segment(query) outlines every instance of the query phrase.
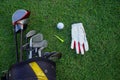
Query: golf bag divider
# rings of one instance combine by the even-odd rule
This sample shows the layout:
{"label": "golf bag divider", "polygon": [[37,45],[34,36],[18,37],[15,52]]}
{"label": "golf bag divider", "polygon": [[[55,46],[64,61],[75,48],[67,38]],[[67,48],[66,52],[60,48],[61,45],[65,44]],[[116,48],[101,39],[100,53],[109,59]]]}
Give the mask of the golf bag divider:
{"label": "golf bag divider", "polygon": [[6,80],[56,80],[56,65],[53,61],[43,58],[34,58],[27,60],[23,62],[17,63],[11,66],[8,72],[8,77],[7,77],[8,79]]}

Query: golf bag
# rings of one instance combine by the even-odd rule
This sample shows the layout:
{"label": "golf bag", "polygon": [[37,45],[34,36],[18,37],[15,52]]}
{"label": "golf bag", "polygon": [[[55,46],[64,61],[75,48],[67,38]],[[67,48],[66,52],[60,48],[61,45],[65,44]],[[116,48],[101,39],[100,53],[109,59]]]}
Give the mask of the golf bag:
{"label": "golf bag", "polygon": [[[16,46],[16,57],[17,63],[11,66],[7,72],[1,77],[1,80],[56,80],[56,67],[55,62],[52,62],[56,59],[60,59],[61,57],[61,53],[57,52],[50,52],[52,53],[48,52],[42,53],[42,51],[46,46],[47,48],[47,41],[45,40],[43,40],[43,35],[41,34],[40,33],[35,35],[35,31],[33,30],[29,32],[26,36],[26,39],[27,41],[29,37],[30,39],[30,44],[29,42],[25,43],[28,45],[23,45],[22,42],[23,42],[22,39],[23,30],[24,30],[26,25],[27,25],[28,18],[30,14],[30,12],[26,10],[20,9],[21,10],[17,10],[13,15],[12,18],[12,22],[14,26],[14,34]],[[17,40],[17,34],[20,30],[21,34],[20,49],[20,53],[19,55]],[[23,52],[24,48],[28,53],[28,51],[30,52],[28,56],[28,59],[24,61],[23,58]],[[34,54],[38,54],[39,55],[34,55]]]}
{"label": "golf bag", "polygon": [[17,63],[11,66],[8,72],[8,73],[5,74],[5,76],[3,76],[1,80],[56,80],[56,66],[54,62],[50,60],[43,58],[33,58],[31,59],[30,59],[26,61],[18,63]]}

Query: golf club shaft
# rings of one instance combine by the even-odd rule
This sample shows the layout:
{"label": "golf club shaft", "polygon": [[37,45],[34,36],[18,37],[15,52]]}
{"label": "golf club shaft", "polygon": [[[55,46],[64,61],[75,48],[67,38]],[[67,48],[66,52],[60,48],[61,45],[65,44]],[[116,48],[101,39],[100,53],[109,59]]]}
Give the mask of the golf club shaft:
{"label": "golf club shaft", "polygon": [[[23,35],[23,29],[21,29],[21,33],[20,37],[21,35],[20,42],[20,63],[23,59],[23,50],[22,48],[23,44],[22,46],[23,41],[22,43]],[[23,25],[20,26],[23,27]]]}
{"label": "golf club shaft", "polygon": [[16,48],[16,59],[18,63],[19,61],[18,50],[17,37],[17,33],[15,31],[15,27],[14,30],[14,36]]}

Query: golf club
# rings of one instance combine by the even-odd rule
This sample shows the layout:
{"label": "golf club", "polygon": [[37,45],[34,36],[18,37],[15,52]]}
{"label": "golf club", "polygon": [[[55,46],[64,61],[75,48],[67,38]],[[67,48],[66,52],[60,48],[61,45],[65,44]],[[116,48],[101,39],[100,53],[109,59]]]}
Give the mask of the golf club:
{"label": "golf club", "polygon": [[[33,47],[33,43],[37,43],[37,45],[39,41],[40,43],[43,39],[43,35],[39,33],[35,35],[30,38],[30,45],[29,43],[30,48],[35,48],[37,49],[35,49],[35,53],[36,52],[38,47],[37,48],[36,47]],[[33,58],[32,57],[32,52],[34,51],[30,50],[29,55],[29,59]]]}
{"label": "golf club", "polygon": [[28,38],[29,38],[35,35],[36,33],[36,31],[34,30],[29,31],[26,35],[26,43],[28,43]]}
{"label": "golf club", "polygon": [[[14,27],[14,38],[15,38],[15,44],[16,44],[16,57],[17,57],[17,62],[19,62],[19,56],[18,56],[18,44],[17,44],[17,34],[18,32],[21,31],[21,38],[22,38],[22,31],[23,31],[23,29],[26,29],[22,27],[25,25],[23,23],[26,23],[28,21],[26,20],[29,17],[30,14],[30,12],[26,10],[23,9],[20,9],[14,12],[14,14],[12,15],[12,23]],[[20,56],[20,61],[22,60],[22,57]],[[21,45],[22,45],[22,39],[21,39]],[[23,20],[22,22],[21,20]],[[22,51],[21,51],[22,54]],[[25,20],[24,19],[25,19]],[[22,50],[22,49],[21,49]],[[21,55],[21,54],[20,54]]]}
{"label": "golf club", "polygon": [[[39,47],[38,54],[39,57],[42,57],[42,50],[47,47],[48,44],[47,42],[47,40],[44,40],[39,43],[38,44],[37,43],[33,43],[33,47]],[[37,44],[37,45],[36,45]],[[39,45],[39,46],[38,46]]]}
{"label": "golf club", "polygon": [[[25,47],[27,55],[29,54],[29,50],[30,50],[28,39],[35,35],[36,33],[36,31],[34,30],[29,31],[26,35],[26,44],[22,46]],[[28,50],[28,48],[29,48],[29,49]]]}
{"label": "golf club", "polygon": [[26,23],[27,25],[27,20],[29,19],[24,19],[17,22],[17,24],[19,24],[21,28],[21,32],[20,43],[20,63],[22,60],[23,54],[22,50],[23,51],[22,45],[23,47],[22,43],[24,42],[22,41],[23,37],[23,28]]}

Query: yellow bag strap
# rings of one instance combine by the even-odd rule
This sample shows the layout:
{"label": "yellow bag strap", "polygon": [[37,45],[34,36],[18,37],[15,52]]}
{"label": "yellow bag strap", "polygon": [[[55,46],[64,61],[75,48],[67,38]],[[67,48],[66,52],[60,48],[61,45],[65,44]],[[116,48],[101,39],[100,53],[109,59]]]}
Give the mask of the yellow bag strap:
{"label": "yellow bag strap", "polygon": [[30,65],[30,66],[34,72],[38,79],[39,80],[48,80],[47,76],[46,76],[40,67],[36,62],[32,62],[28,64]]}

